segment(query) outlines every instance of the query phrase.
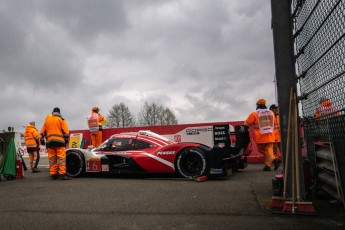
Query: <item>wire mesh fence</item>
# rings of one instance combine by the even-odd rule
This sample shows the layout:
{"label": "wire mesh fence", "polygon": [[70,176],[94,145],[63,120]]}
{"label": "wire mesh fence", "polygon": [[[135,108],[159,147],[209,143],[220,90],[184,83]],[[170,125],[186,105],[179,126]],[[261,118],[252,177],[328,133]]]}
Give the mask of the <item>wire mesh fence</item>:
{"label": "wire mesh fence", "polygon": [[300,91],[305,134],[306,138],[316,141],[324,141],[328,142],[345,140],[345,0],[292,0],[292,16],[294,24],[294,35],[296,67]]}

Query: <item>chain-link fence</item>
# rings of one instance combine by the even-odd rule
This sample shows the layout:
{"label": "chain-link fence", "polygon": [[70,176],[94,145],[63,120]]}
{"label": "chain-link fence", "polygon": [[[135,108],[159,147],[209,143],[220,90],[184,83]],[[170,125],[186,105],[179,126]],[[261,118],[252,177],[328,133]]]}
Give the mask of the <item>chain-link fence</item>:
{"label": "chain-link fence", "polygon": [[314,162],[316,170],[318,184],[320,188],[345,204],[344,200],[345,186],[345,151],[345,0],[291,0],[292,5],[291,12],[294,27],[293,29],[294,49],[296,71],[300,93],[300,99],[302,106],[302,110],[304,133],[307,145],[307,151],[310,159]]}
{"label": "chain-link fence", "polygon": [[292,0],[292,17],[294,21],[295,56],[296,60],[297,74],[299,81],[301,99],[304,121],[305,119],[305,135],[310,139],[321,141],[334,141],[345,140],[345,77],[345,0]]}

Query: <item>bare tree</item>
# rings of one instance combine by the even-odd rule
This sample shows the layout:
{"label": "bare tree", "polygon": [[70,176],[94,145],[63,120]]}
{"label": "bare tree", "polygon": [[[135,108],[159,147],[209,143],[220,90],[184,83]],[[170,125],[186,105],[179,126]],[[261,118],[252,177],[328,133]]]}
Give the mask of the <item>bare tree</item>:
{"label": "bare tree", "polygon": [[163,108],[160,118],[160,125],[173,125],[178,124],[178,119],[177,121],[176,117],[172,111],[167,107],[164,110]]}
{"label": "bare tree", "polygon": [[113,106],[109,112],[109,114],[107,117],[109,121],[106,125],[106,127],[113,128],[118,128],[133,127],[135,124],[135,119],[134,115],[130,112],[128,107],[122,102],[121,103],[113,105]]}
{"label": "bare tree", "polygon": [[150,104],[146,102],[145,103],[142,109],[139,113],[138,116],[140,125],[147,126],[168,125],[173,124],[177,124],[177,121],[176,117],[169,108],[165,108],[161,105],[158,105],[154,102]]}

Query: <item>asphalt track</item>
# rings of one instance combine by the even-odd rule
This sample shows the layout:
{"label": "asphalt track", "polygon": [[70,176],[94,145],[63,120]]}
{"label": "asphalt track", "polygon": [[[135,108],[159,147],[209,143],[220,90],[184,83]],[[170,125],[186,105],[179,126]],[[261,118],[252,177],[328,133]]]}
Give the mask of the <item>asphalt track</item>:
{"label": "asphalt track", "polygon": [[86,229],[213,229],[345,229],[345,213],[343,207],[330,207],[326,201],[318,200],[314,203],[318,213],[312,216],[287,213],[281,214],[272,214],[268,206],[272,196],[272,188],[271,181],[275,172],[262,172],[262,164],[250,164],[245,170],[235,173],[226,179],[198,182],[161,175],[155,175],[151,177],[91,175],[67,181],[51,181],[46,167],[41,167],[42,173],[26,172],[24,180],[0,181],[0,229],[51,229]]}

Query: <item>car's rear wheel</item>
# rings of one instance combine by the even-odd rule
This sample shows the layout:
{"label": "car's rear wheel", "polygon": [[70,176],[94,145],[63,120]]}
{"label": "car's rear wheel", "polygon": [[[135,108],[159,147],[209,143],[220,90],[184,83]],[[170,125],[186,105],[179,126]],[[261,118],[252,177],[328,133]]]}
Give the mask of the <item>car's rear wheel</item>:
{"label": "car's rear wheel", "polygon": [[200,149],[196,148],[187,148],[182,151],[178,156],[176,162],[176,168],[180,175],[186,178],[196,178],[201,176],[205,174],[206,172],[207,164],[204,152]]}
{"label": "car's rear wheel", "polygon": [[85,164],[84,157],[81,152],[75,151],[68,151],[66,154],[66,174],[72,177],[77,177],[82,175],[85,171]]}

